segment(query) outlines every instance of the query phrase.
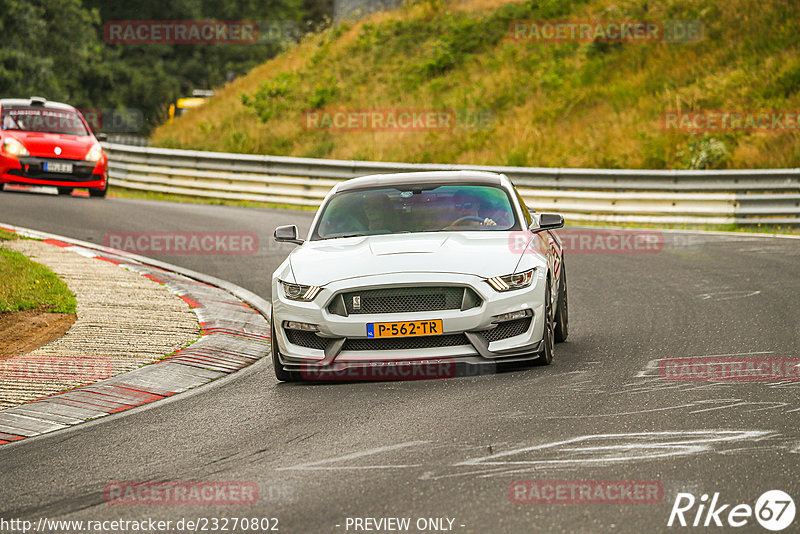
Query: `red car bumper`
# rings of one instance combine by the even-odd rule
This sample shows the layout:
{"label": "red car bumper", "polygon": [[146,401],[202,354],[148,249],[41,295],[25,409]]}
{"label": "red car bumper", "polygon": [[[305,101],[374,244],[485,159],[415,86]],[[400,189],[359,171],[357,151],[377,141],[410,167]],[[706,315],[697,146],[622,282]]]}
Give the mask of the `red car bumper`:
{"label": "red car bumper", "polygon": [[[50,158],[24,157],[15,157],[0,153],[0,184],[18,184],[38,186],[51,186],[81,188],[92,188],[105,189],[108,177],[107,168],[107,160],[105,156],[96,163],[72,160],[58,160]],[[72,163],[73,167],[73,173],[60,173],[46,172],[44,162]]]}

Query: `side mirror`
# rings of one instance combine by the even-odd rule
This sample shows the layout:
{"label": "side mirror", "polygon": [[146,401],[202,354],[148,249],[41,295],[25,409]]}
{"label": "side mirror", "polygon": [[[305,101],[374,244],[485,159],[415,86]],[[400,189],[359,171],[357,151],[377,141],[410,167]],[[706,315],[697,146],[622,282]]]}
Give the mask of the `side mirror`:
{"label": "side mirror", "polygon": [[106,133],[96,133],[95,136],[99,142],[106,142],[108,139],[108,137]]}
{"label": "side mirror", "polygon": [[277,242],[286,242],[301,245],[304,241],[298,238],[298,230],[296,225],[286,225],[277,227],[274,233],[274,237]]}
{"label": "side mirror", "polygon": [[562,228],[565,224],[563,216],[555,213],[540,213],[538,219],[538,226],[534,225],[531,229],[535,231],[556,230],[554,229]]}

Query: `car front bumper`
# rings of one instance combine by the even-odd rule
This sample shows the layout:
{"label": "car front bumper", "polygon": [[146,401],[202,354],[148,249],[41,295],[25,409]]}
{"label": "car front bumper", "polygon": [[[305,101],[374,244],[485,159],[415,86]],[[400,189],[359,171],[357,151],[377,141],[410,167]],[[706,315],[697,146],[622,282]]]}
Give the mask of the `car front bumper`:
{"label": "car front bumper", "polygon": [[[545,271],[537,268],[533,283],[527,288],[498,293],[481,277],[451,273],[401,273],[357,278],[335,282],[323,287],[313,302],[300,302],[287,299],[277,279],[272,280],[274,330],[271,341],[277,346],[280,362],[287,371],[329,370],[342,370],[365,367],[401,366],[413,361],[423,366],[433,362],[453,364],[470,369],[483,366],[494,366],[500,362],[520,362],[535,359],[540,351],[544,328],[544,301]],[[446,286],[469,287],[481,298],[481,305],[465,310],[457,309],[417,312],[337,315],[327,308],[340,293],[376,289],[425,286],[438,287]],[[369,339],[367,335],[367,323],[376,323],[442,319],[443,331],[442,336],[426,336],[418,343],[421,338],[391,338],[407,340],[398,342]],[[504,324],[495,322],[498,315],[526,310],[530,315],[529,324],[520,323],[509,331],[515,335],[495,340],[487,333]],[[296,343],[298,335],[290,335],[284,327],[287,320],[316,325],[318,333],[304,332],[300,337],[313,343]],[[441,341],[444,346],[436,346]]]}
{"label": "car front bumper", "polygon": [[[36,186],[50,186],[88,188],[105,188],[107,181],[107,166],[104,161],[90,162],[79,160],[63,160],[55,158],[43,158],[27,156],[17,158],[5,155],[0,155],[0,183]],[[44,162],[63,162],[73,164],[73,173],[56,173],[44,171]]]}

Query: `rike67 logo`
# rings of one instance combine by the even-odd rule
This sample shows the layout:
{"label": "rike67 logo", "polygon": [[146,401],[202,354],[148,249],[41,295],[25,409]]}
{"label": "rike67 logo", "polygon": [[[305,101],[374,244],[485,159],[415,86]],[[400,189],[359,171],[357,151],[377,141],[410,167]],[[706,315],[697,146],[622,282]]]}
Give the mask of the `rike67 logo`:
{"label": "rike67 logo", "polygon": [[771,531],[782,531],[792,524],[795,517],[796,510],[794,501],[788,494],[780,490],[770,490],[762,494],[756,501],[754,507],[744,503],[733,505],[721,502],[719,493],[715,492],[711,498],[710,503],[708,494],[703,494],[698,500],[692,493],[678,493],[670,514],[667,526],[717,527],[728,526],[736,528],[751,524],[753,517],[764,528]]}

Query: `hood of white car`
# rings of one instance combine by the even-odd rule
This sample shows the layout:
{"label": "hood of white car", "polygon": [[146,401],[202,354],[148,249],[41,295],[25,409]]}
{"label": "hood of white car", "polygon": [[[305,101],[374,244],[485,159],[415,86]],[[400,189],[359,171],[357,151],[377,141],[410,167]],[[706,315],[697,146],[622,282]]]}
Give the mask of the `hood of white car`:
{"label": "hood of white car", "polygon": [[469,274],[487,278],[512,273],[519,262],[520,254],[510,241],[517,232],[473,231],[461,232],[380,235],[376,236],[344,238],[308,242],[294,250],[288,258],[297,283],[322,286],[335,281],[366,276],[403,272],[421,272]]}

